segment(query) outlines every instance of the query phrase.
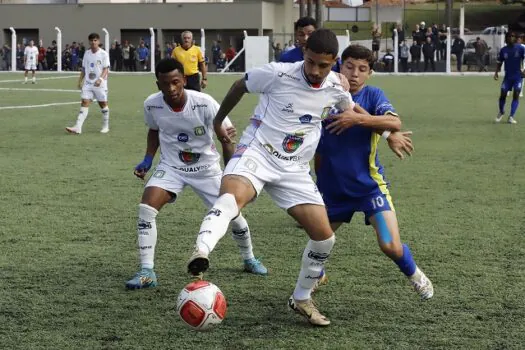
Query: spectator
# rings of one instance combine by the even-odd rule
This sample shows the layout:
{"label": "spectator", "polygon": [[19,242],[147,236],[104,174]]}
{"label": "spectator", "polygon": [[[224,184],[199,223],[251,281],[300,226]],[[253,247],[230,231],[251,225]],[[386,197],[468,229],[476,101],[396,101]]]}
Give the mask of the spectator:
{"label": "spectator", "polygon": [[386,72],[393,72],[394,59],[395,59],[393,55],[391,54],[391,50],[387,48],[386,53],[383,57],[382,61],[385,73]]}
{"label": "spectator", "polygon": [[[235,49],[231,44],[228,49],[226,51],[225,55],[228,63],[233,60],[237,53]],[[236,71],[237,69],[237,65],[235,62],[230,66],[230,70],[232,71]]]}
{"label": "spectator", "polygon": [[474,44],[476,61],[479,68],[479,72],[486,71],[487,71],[487,68],[485,64],[486,55],[488,51],[488,47],[485,41],[479,37],[477,37],[475,42]]}
{"label": "spectator", "polygon": [[446,25],[442,24],[441,28],[439,31],[439,47],[438,45],[439,51],[438,51],[440,58],[440,60],[446,60],[446,50],[447,32]]}
{"label": "spectator", "polygon": [[282,52],[282,50],[280,44],[281,43],[274,44],[273,40],[271,43],[274,51],[274,61],[279,63]]}
{"label": "spectator", "polygon": [[4,44],[2,50],[3,54],[3,58],[6,70],[11,70],[12,57],[11,56],[11,49],[8,44]]}
{"label": "spectator", "polygon": [[220,52],[219,57],[216,62],[216,66],[217,70],[222,69],[220,70],[224,69],[227,63],[226,61],[226,57],[224,53]]}
{"label": "spectator", "polygon": [[375,61],[377,61],[379,57],[380,44],[381,40],[381,32],[377,24],[374,24],[373,27],[371,35],[372,37],[372,49],[374,56]]}
{"label": "spectator", "polygon": [[114,42],[111,46],[110,50],[109,51],[110,69],[111,70],[115,71],[116,69],[116,60],[117,56],[116,43]]}
{"label": "spectator", "polygon": [[24,46],[21,44],[17,44],[16,58],[17,60],[16,64],[17,70],[24,70]]}
{"label": "spectator", "polygon": [[76,42],[73,42],[71,46],[71,70],[76,71],[78,71],[79,63],[79,49]]}
{"label": "spectator", "polygon": [[148,70],[149,56],[149,50],[145,45],[145,44],[144,40],[141,40],[139,46],[137,50],[138,57],[138,61],[140,69],[146,71]]}
{"label": "spectator", "polygon": [[283,52],[286,52],[294,49],[295,47],[293,40],[288,40],[290,41],[286,44],[285,45]]}
{"label": "spectator", "polygon": [[412,67],[412,72],[419,72],[420,68],[419,64],[421,60],[421,47],[417,40],[418,39],[414,39],[411,48],[410,46],[410,51]]}
{"label": "spectator", "polygon": [[38,69],[42,71],[43,70],[47,70],[46,53],[46,49],[43,45],[42,39],[41,41],[40,39],[38,50],[39,54],[38,55]]}
{"label": "spectator", "polygon": [[171,57],[173,49],[173,47],[171,43],[170,42],[166,42],[165,44],[164,57],[167,58]]}
{"label": "spectator", "polygon": [[451,49],[451,53],[455,55],[456,56],[457,64],[457,71],[460,72],[462,71],[463,56],[463,52],[465,48],[465,43],[463,39],[458,35],[460,34],[455,34]]}
{"label": "spectator", "polygon": [[433,71],[435,71],[435,64],[434,60],[435,50],[435,46],[432,40],[431,36],[427,36],[426,41],[422,48],[424,59],[424,71],[426,72],[428,69],[429,62]]}
{"label": "spectator", "polygon": [[[405,41],[405,32],[401,24],[399,22],[396,27],[396,28],[398,35],[398,45],[401,45],[401,42]],[[393,46],[394,48],[395,42],[394,41],[395,35],[393,31],[392,36],[392,40]]]}
{"label": "spectator", "polygon": [[52,40],[52,45],[47,48],[46,53],[46,57],[47,65],[49,70],[57,70],[57,57],[58,51],[55,40]]}
{"label": "spectator", "polygon": [[401,65],[401,71],[404,72],[408,72],[408,61],[410,48],[406,45],[406,41],[402,40],[401,45],[399,47],[399,57]]}
{"label": "spectator", "polygon": [[128,40],[125,40],[124,43],[122,50],[123,61],[124,65],[124,69],[127,71],[136,71],[135,56],[135,51],[134,47],[130,44]]}
{"label": "spectator", "polygon": [[[212,63],[217,66],[217,62],[220,56],[221,52],[221,48],[218,42],[217,41],[213,41],[213,44],[211,48],[212,54]],[[218,66],[217,69],[219,68]]]}

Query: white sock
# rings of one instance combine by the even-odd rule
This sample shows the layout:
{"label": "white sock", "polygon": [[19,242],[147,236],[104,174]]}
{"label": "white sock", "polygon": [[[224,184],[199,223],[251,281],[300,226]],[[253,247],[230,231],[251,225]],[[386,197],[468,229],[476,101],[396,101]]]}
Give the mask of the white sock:
{"label": "white sock", "polygon": [[305,300],[310,299],[312,290],[315,284],[324,268],[324,265],[329,256],[332,249],[335,243],[335,234],[330,238],[323,241],[317,241],[309,240],[303,254],[302,260],[302,264],[300,272],[293,295],[295,300]]}
{"label": "white sock", "polygon": [[247,222],[245,218],[240,213],[239,216],[232,221],[232,237],[236,242],[241,254],[242,258],[245,260],[254,259],[250,230]]}
{"label": "white sock", "polygon": [[140,203],[139,206],[139,214],[137,226],[138,236],[138,243],[141,267],[151,269],[154,267],[154,256],[157,237],[156,218],[158,211],[149,205]]}
{"label": "white sock", "polygon": [[37,81],[36,80],[36,76],[33,76],[32,79],[33,82]]}
{"label": "white sock", "polygon": [[83,125],[83,124],[86,119],[88,115],[89,109],[88,107],[80,107],[79,113],[77,118],[76,127],[81,129]]}
{"label": "white sock", "polygon": [[220,196],[204,218],[200,228],[198,237],[197,238],[196,246],[199,251],[209,254],[214,248],[218,242],[225,234],[228,228],[230,221],[239,214],[238,207],[235,198],[232,194],[227,193]]}
{"label": "white sock", "polygon": [[25,77],[25,82],[29,81],[28,80],[28,77],[26,75]]}
{"label": "white sock", "polygon": [[105,106],[107,107],[105,107],[101,109],[103,120],[103,128],[109,128],[109,107]]}

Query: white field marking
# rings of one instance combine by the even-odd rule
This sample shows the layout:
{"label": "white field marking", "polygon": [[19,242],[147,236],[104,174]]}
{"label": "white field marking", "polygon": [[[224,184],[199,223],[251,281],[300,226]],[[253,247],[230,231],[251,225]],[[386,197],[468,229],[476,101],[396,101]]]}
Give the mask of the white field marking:
{"label": "white field marking", "polygon": [[80,104],[80,101],[76,101],[74,102],[63,102],[44,104],[36,105],[16,106],[0,106],[0,110],[13,109],[24,109],[37,108],[55,106],[67,105],[76,104]]}
{"label": "white field marking", "polygon": [[[38,80],[36,81],[43,80],[54,80],[59,79],[76,78],[74,77],[78,78],[78,75],[70,75],[68,76],[64,76],[50,77],[38,78]],[[22,78],[18,79],[10,80],[0,80],[0,83],[7,83],[18,82],[22,82],[25,80]]]}
{"label": "white field marking", "polygon": [[41,89],[21,88],[4,88],[0,87],[0,90],[9,91],[26,91],[45,92],[71,92],[80,93],[81,91],[82,90],[66,89]]}

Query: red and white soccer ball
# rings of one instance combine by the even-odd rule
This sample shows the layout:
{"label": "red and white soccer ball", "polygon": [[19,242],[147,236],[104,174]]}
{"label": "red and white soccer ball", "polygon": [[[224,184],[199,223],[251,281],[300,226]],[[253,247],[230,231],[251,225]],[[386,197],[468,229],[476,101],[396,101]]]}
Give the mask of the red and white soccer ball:
{"label": "red and white soccer ball", "polygon": [[227,307],[226,299],[221,291],[217,286],[210,282],[201,280],[187,284],[179,294],[177,302],[177,312],[183,321],[191,328],[195,330],[202,331],[208,330],[213,328],[221,323],[226,315]]}

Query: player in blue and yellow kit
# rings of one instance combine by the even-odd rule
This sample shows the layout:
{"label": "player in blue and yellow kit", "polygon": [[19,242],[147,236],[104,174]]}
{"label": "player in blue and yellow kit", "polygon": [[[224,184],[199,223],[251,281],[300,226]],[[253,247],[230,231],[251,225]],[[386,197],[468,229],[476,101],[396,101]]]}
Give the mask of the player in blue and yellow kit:
{"label": "player in blue and yellow kit", "polygon": [[433,287],[431,282],[416,265],[407,245],[401,243],[396,215],[382,166],[379,161],[377,149],[381,136],[385,137],[396,154],[402,158],[402,152],[410,154],[412,147],[409,137],[410,133],[400,133],[401,122],[392,105],[381,89],[365,85],[370,76],[374,57],[372,51],[360,45],[350,45],[342,54],[341,73],[346,76],[350,84],[350,92],[354,101],[363,109],[360,114],[350,111],[330,117],[325,121],[322,136],[316,153],[315,166],[317,177],[317,184],[325,203],[332,228],[335,232],[343,223],[351,221],[354,212],[364,212],[366,225],[372,225],[376,232],[379,245],[382,251],[396,263],[400,269],[408,278],[422,299],[430,299],[433,295]]}
{"label": "player in blue and yellow kit", "polygon": [[522,62],[525,57],[525,48],[521,45],[517,43],[517,38],[514,32],[509,32],[506,36],[506,46],[501,49],[498,56],[498,62],[495,74],[493,79],[498,80],[500,71],[504,62],[505,65],[505,76],[501,85],[501,91],[499,101],[499,112],[495,120],[496,124],[500,122],[504,114],[504,110],[506,101],[507,93],[512,90],[513,92],[513,98],[511,104],[511,109],[508,120],[508,123],[513,124],[517,123],[514,117],[519,104],[519,96],[522,89],[522,79],[524,74],[521,69]]}

